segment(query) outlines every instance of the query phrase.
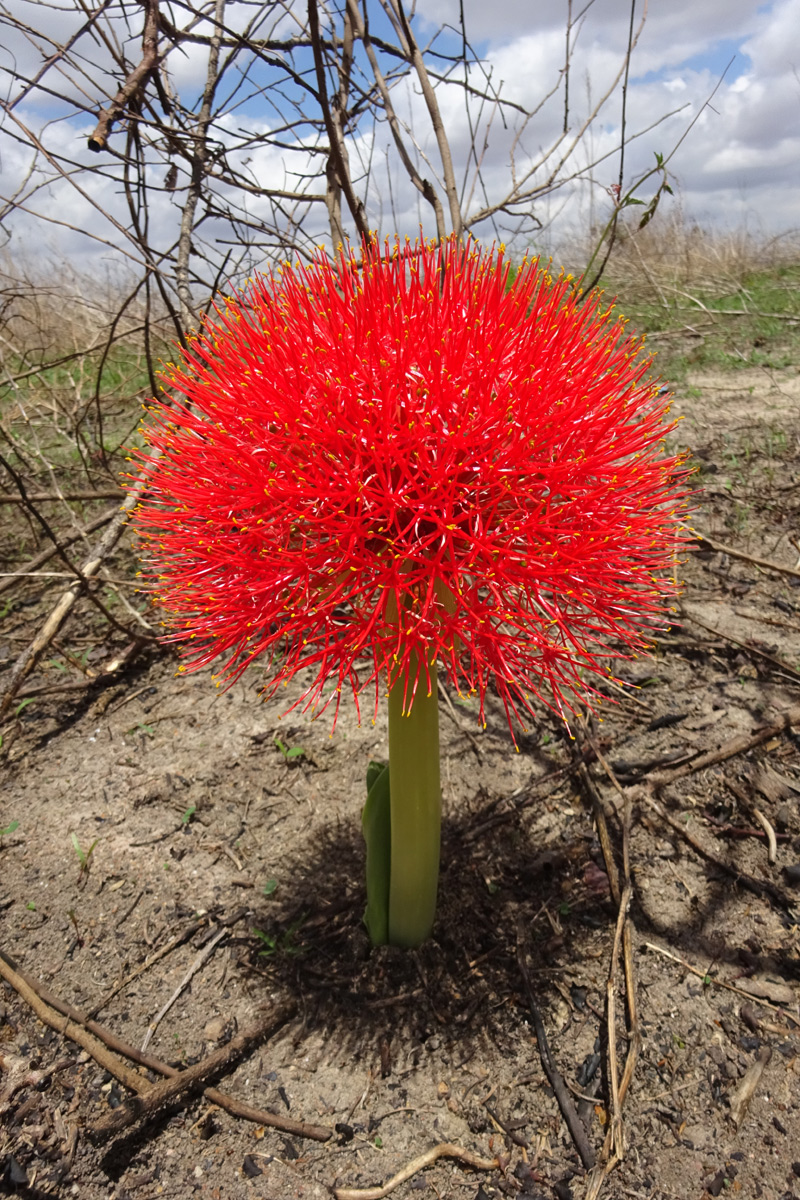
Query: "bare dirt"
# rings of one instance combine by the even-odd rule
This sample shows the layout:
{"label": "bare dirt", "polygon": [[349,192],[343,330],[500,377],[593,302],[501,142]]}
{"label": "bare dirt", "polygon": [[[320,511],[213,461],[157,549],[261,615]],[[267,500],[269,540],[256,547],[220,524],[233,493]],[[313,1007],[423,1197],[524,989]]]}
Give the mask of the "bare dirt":
{"label": "bare dirt", "polygon": [[[620,676],[636,688],[611,692],[590,737],[575,741],[547,714],[514,751],[499,704],[491,701],[485,732],[471,707],[442,699],[444,834],[440,911],[433,939],[417,953],[371,949],[364,928],[360,818],[367,762],[387,754],[385,717],[360,725],[344,712],[336,730],[258,702],[258,670],[220,696],[207,675],[178,676],[168,651],[146,647],[121,674],[87,685],[78,668],[102,665],[126,644],[115,634],[97,643],[97,616],[81,606],[46,665],[24,684],[29,701],[4,727],[1,829],[18,822],[0,841],[0,944],[6,959],[51,993],[139,1048],[152,1028],[148,1053],[184,1071],[260,1020],[274,1026],[206,1083],[257,1108],[331,1131],[324,1143],[230,1115],[198,1090],[122,1132],[92,1141],[90,1131],[130,1095],[90,1054],[41,1021],[9,982],[0,983],[0,1194],[118,1200],[324,1197],[333,1189],[379,1187],[418,1156],[445,1141],[498,1165],[486,1170],[443,1156],[392,1190],[393,1197],[543,1200],[585,1197],[589,1182],[542,1066],[517,953],[523,952],[554,1060],[599,1157],[613,1115],[606,992],[618,917],[580,762],[602,795],[620,872],[624,804],[591,746],[600,749],[632,803],[630,930],[638,1012],[626,1016],[621,963],[615,969],[617,1072],[637,1028],[642,1042],[623,1110],[625,1156],[603,1183],[603,1197],[656,1200],[726,1194],[787,1200],[800,1194],[800,721],[698,770],[700,756],[775,724],[800,701],[800,575],[770,571],[701,542],[688,557],[682,610],[650,659],[621,665]],[[675,404],[685,418],[676,437],[693,451],[700,491],[696,528],[714,542],[795,569],[800,518],[800,374],[761,371],[690,380]],[[40,626],[64,583],[29,579],[4,615],[0,652],[7,668]],[[776,835],[777,858],[770,864],[764,821]],[[109,568],[124,578],[125,552]],[[760,1070],[748,1106],[740,1098]]]}

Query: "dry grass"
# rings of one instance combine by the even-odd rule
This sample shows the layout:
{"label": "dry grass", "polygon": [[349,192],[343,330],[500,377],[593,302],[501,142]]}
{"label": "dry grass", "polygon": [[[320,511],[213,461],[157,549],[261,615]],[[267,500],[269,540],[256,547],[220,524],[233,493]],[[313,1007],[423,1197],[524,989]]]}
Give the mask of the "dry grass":
{"label": "dry grass", "polygon": [[639,231],[632,220],[621,231],[607,268],[606,281],[608,285],[623,284],[626,288],[645,285],[664,302],[669,302],[669,289],[695,289],[721,291],[740,286],[755,273],[776,271],[800,262],[800,229],[770,237],[753,233],[745,228],[731,230],[711,231],[685,219],[681,211],[664,218],[658,217]]}
{"label": "dry grass", "polygon": [[787,367],[800,362],[800,230],[773,237],[755,236],[746,229],[710,232],[684,220],[679,213],[638,230],[632,220],[623,227],[607,267],[604,285],[636,328],[647,334],[651,349],[658,350],[658,369],[670,379],[681,382],[692,369],[734,369],[744,366]]}

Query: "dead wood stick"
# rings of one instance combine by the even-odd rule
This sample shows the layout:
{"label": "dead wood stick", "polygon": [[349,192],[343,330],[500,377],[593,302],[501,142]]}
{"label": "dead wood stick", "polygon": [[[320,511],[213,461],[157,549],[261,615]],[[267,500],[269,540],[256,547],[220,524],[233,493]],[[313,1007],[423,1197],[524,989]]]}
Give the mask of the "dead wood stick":
{"label": "dead wood stick", "polygon": [[[150,1070],[169,1078],[179,1075],[180,1071],[150,1054],[143,1052],[59,998],[37,980],[22,970],[1,950],[0,959],[47,1005],[96,1037],[112,1051]],[[329,1140],[333,1134],[329,1128],[297,1121],[245,1103],[213,1087],[204,1089],[204,1098],[234,1116],[276,1129],[288,1134],[322,1142]],[[61,1030],[64,1022],[53,1020],[53,1028]],[[20,993],[27,1001],[27,994]],[[85,1046],[94,1058],[92,1050]]]}
{"label": "dead wood stick", "polygon": [[[56,635],[85,588],[87,581],[97,574],[105,558],[115,546],[121,535],[129,514],[139,501],[147,486],[147,478],[143,474],[130,491],[102,537],[80,569],[80,578],[64,593],[31,643],[16,661],[10,671],[6,690],[0,702],[0,719],[8,711],[24,679],[32,671],[45,649]],[[152,462],[160,455],[157,451],[151,458]]]}
{"label": "dead wood stick", "polygon": [[543,1021],[535,999],[525,956],[524,942],[518,933],[517,944],[517,960],[524,983],[543,1068],[555,1095],[568,1129],[585,1169],[589,1170],[596,1164],[595,1152],[589,1141],[586,1129],[576,1110],[569,1091],[552,1058]]}
{"label": "dead wood stick", "polygon": [[267,1110],[252,1106],[210,1086],[203,1091],[204,1098],[234,1116],[262,1125],[273,1128],[290,1135],[320,1142],[327,1142],[333,1135],[333,1131],[328,1128],[291,1119]]}
{"label": "dead wood stick", "polygon": [[103,999],[90,1009],[87,1015],[90,1019],[98,1015],[118,993],[126,988],[153,965],[186,941],[207,924],[205,917],[192,922],[166,944],[153,954],[147,957],[143,963],[109,991]]}
{"label": "dead wood stick", "polygon": [[[0,581],[0,594],[10,589],[27,574],[37,570],[58,554],[58,549],[54,546],[48,548],[20,567],[19,572],[11,574]],[[80,533],[71,534],[62,538],[61,542],[62,548],[67,548],[82,537],[94,532],[110,521],[119,510],[119,506],[115,505],[84,527]]]}
{"label": "dead wood stick", "polygon": [[[622,1079],[619,1086],[620,1104],[624,1102],[641,1048],[642,1038],[638,1017],[638,1009],[633,958],[631,924],[630,918],[627,914],[622,927],[622,947],[627,1004],[630,1027],[628,1053]],[[623,802],[623,872],[625,889],[632,889],[630,858],[630,840],[632,817],[632,793],[623,789],[612,767],[595,743],[590,742],[598,760]],[[587,778],[592,787],[604,812],[605,807],[599,792],[595,787],[587,771]],[[616,873],[616,865],[612,859],[613,866]],[[621,912],[622,906],[621,899],[619,906]]]}
{"label": "dead wood stick", "polygon": [[[693,966],[684,959],[652,942],[643,942],[644,947],[657,953],[675,962],[709,986],[721,988],[734,992],[751,1003],[757,998],[745,990],[723,980],[708,975],[708,973]],[[757,1001],[760,1006],[767,1007],[776,1012],[786,1016],[784,1009],[763,997],[758,997]]]}
{"label": "dead wood stick", "polygon": [[627,919],[632,893],[631,884],[626,884],[625,890],[620,901],[614,941],[606,986],[608,1051],[608,1071],[611,1105],[611,1120],[608,1134],[609,1148],[615,1157],[621,1158],[624,1152],[624,1140],[616,1047],[616,989],[623,930]]}
{"label": "dead wood stick", "polygon": [[[633,958],[630,907],[633,891],[630,857],[630,838],[632,819],[632,798],[630,792],[624,792],[612,769],[596,746],[597,757],[613,784],[623,797],[623,869],[624,889],[620,901],[607,983],[606,1017],[608,1042],[608,1064],[607,1071],[611,1093],[611,1119],[601,1152],[600,1161],[590,1174],[585,1200],[597,1200],[605,1180],[617,1164],[624,1158],[625,1146],[622,1110],[635,1070],[642,1044]],[[621,954],[622,958],[628,1016],[628,1047],[622,1078],[618,1077],[616,1053],[616,982]]]}
{"label": "dead wood stick", "polygon": [[109,1050],[106,1045],[83,1027],[57,1014],[9,964],[4,954],[0,953],[0,973],[33,1010],[42,1022],[81,1046],[103,1067],[130,1090],[140,1094],[151,1090],[152,1084],[139,1072],[134,1070]]}
{"label": "dead wood stick", "polygon": [[656,799],[645,790],[642,796],[643,802],[675,831],[696,853],[733,878],[738,883],[757,895],[767,895],[786,911],[791,913],[794,906],[792,899],[780,888],[771,882],[750,875],[716,855],[690,834],[676,819],[672,817]]}
{"label": "dead wood stick", "polygon": [[[628,1037],[629,1047],[620,1087],[620,1103],[624,1104],[642,1045],[642,1037],[638,1014],[638,1005],[633,957],[632,936],[632,922],[629,913],[624,924],[622,940],[622,947],[629,1027]],[[629,793],[624,796],[623,825],[623,854],[624,876],[626,887],[632,887],[630,856],[630,841],[632,818],[632,798]]]}
{"label": "dead wood stick", "polygon": [[719,630],[709,625],[681,605],[681,612],[684,617],[707,632],[722,640],[741,647],[751,654],[763,659],[794,678],[800,679],[800,672],[784,660],[777,657],[745,640]]}
{"label": "dead wood stick", "polygon": [[519,1133],[518,1129],[526,1124],[526,1121],[518,1122],[510,1122],[502,1118],[497,1111],[485,1100],[481,1102],[492,1120],[503,1133],[516,1145],[527,1149],[530,1145],[530,1140]]}
{"label": "dead wood stick", "polygon": [[782,565],[770,560],[766,560],[735,549],[727,545],[718,542],[699,531],[693,530],[694,535],[700,542],[705,543],[713,550],[766,569],[800,578],[800,570]]}
{"label": "dead wood stick", "polygon": [[768,861],[770,865],[775,865],[777,857],[777,838],[775,830],[769,821],[760,809],[754,807],[752,810],[753,817],[757,820],[764,830],[768,844]]}
{"label": "dead wood stick", "polygon": [[[709,823],[715,836],[744,839],[748,838],[769,841],[769,834],[763,829],[752,828],[747,826],[737,826],[727,823],[718,824],[709,814],[704,814]],[[773,830],[777,852],[777,842],[786,842],[791,840],[791,835],[787,833],[778,833]]]}
{"label": "dead wood stick", "polygon": [[79,501],[99,499],[116,498],[120,500],[124,499],[124,492],[119,488],[108,488],[104,489],[62,493],[28,493],[26,497],[4,494],[0,496],[0,505],[15,504],[24,505],[29,502],[72,501]]}
{"label": "dead wood stick", "polygon": [[213,953],[217,945],[230,931],[226,928],[217,931],[209,943],[197,954],[175,990],[149,1025],[141,1047],[142,1051],[146,1051],[149,1044],[161,1021],[180,996],[187,985],[200,968],[206,963]]}
{"label": "dead wood stick", "polygon": [[87,691],[93,688],[99,691],[106,689],[116,682],[116,676],[135,659],[146,643],[142,640],[134,638],[132,642],[98,670],[98,674],[65,684],[49,684],[18,690],[16,698],[20,700],[40,696],[52,696],[79,691]]}
{"label": "dead wood stick", "polygon": [[[38,980],[25,971],[5,952],[0,949],[0,962],[4,962],[9,969],[49,1007],[95,1036],[109,1048],[123,1057],[161,1074],[170,1074],[175,1069],[167,1066],[151,1055],[145,1054],[93,1020],[87,1015],[62,1000],[48,989]],[[63,1022],[56,1022],[53,1027],[60,1030],[63,1026]],[[28,995],[20,992],[24,999],[28,1002]]]}
{"label": "dead wood stick", "polygon": [[477,1170],[487,1171],[497,1169],[499,1165],[498,1158],[488,1159],[482,1158],[463,1148],[451,1143],[440,1144],[411,1161],[395,1175],[384,1186],[361,1189],[345,1188],[333,1188],[334,1200],[382,1200],[398,1187],[416,1174],[442,1157],[454,1158]]}
{"label": "dead wood stick", "polygon": [[286,1002],[279,1005],[265,1018],[236,1036],[227,1044],[196,1064],[151,1087],[144,1093],[128,1099],[117,1109],[103,1117],[86,1131],[93,1141],[100,1141],[131,1126],[140,1120],[153,1116],[164,1107],[199,1089],[205,1090],[207,1079],[222,1072],[254,1046],[272,1036],[295,1015],[298,1006],[293,1002]]}
{"label": "dead wood stick", "polygon": [[646,776],[647,782],[656,786],[669,784],[705,768],[744,753],[792,727],[800,724],[800,705],[795,705],[785,711],[778,720],[757,730],[754,734],[737,736],[716,749],[702,753],[690,762],[674,769],[656,772]]}
{"label": "dead wood stick", "polygon": [[627,927],[627,919],[631,896],[631,885],[627,882],[620,905],[606,988],[607,1058],[607,1069],[611,1099],[608,1127],[599,1161],[591,1171],[588,1181],[585,1200],[596,1200],[608,1175],[623,1160],[625,1152],[624,1128],[622,1120],[622,1108],[623,1098],[618,1075],[616,1049],[616,980],[624,931]]}
{"label": "dead wood stick", "polygon": [[612,897],[617,905],[620,906],[622,891],[620,885],[619,873],[613,852],[607,821],[606,806],[584,762],[580,762],[578,770],[582,781],[591,801],[596,825],[609,881]]}

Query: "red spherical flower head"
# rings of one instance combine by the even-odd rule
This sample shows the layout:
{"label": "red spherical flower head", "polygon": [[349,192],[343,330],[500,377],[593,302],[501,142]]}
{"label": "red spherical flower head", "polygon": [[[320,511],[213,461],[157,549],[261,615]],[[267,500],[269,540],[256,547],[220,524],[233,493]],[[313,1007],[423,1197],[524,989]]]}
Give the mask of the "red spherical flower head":
{"label": "red spherical flower head", "polygon": [[222,657],[222,677],[233,680],[259,655],[267,662],[269,694],[299,671],[311,670],[302,700],[315,711],[339,700],[345,684],[357,699],[363,688],[406,680],[407,702],[435,659],[459,691],[483,696],[493,683],[511,721],[540,700],[560,711],[593,691],[586,674],[607,674],[612,659],[644,648],[676,586],[668,574],[680,537],[686,477],[678,459],[663,455],[667,408],[640,355],[641,345],[596,297],[580,305],[573,286],[527,260],[511,279],[502,251],[485,252],[452,238],[443,244],[364,244],[359,260],[352,251],[258,279],[207,322],[169,379],[185,401],[157,408],[146,438],[161,454],[148,469],[148,498],[137,517],[164,607],[172,614],[171,638],[187,642],[187,662],[195,669]]}

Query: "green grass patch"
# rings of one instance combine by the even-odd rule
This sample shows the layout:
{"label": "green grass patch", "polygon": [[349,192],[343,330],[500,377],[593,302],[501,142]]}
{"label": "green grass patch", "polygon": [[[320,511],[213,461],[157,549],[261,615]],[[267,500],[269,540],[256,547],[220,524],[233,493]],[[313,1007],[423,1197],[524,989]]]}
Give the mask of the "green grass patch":
{"label": "green grass patch", "polygon": [[635,331],[649,335],[648,349],[657,353],[656,370],[673,381],[683,381],[690,371],[741,369],[745,367],[787,368],[800,360],[800,264],[751,270],[738,280],[678,282],[630,280],[617,278],[606,290],[617,292],[617,305]]}

